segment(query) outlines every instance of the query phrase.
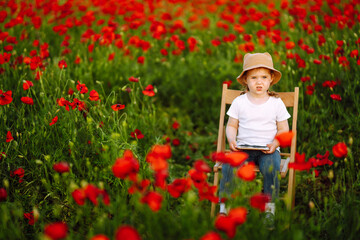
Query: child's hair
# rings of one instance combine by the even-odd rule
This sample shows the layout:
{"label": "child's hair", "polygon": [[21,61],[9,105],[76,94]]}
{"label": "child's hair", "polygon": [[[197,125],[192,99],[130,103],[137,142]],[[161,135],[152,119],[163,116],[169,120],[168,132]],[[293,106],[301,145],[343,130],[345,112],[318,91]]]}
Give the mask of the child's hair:
{"label": "child's hair", "polygon": [[[269,96],[272,96],[277,98],[279,97],[278,93],[277,93],[273,91],[268,91],[270,90],[267,91]],[[249,90],[248,86],[244,86],[245,88],[241,94],[239,95],[242,95],[249,91]],[[274,77],[274,71],[270,69],[267,70],[269,70],[272,77]],[[247,72],[248,72],[247,70],[244,74],[244,75],[246,79]]]}

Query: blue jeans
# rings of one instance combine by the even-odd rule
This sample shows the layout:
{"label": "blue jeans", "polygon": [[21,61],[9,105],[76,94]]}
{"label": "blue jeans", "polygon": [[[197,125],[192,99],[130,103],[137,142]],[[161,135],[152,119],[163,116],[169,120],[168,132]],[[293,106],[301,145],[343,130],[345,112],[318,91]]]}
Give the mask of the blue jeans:
{"label": "blue jeans", "polygon": [[[258,167],[263,176],[263,184],[264,182],[263,191],[264,193],[269,195],[273,200],[278,198],[279,192],[279,181],[278,174],[280,170],[280,166],[281,158],[279,151],[276,150],[273,154],[266,154],[259,150],[243,150],[250,156],[246,161],[250,162],[251,161],[255,163]],[[219,194],[220,198],[231,194],[234,186],[233,179],[234,168],[227,164],[222,164],[222,177],[220,183]]]}

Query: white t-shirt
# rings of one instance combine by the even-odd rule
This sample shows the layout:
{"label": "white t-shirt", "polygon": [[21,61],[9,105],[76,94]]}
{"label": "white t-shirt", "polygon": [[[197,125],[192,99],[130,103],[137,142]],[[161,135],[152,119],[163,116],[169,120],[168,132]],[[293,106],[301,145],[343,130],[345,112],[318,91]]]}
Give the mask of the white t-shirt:
{"label": "white t-shirt", "polygon": [[286,108],[286,107],[281,98],[271,97],[265,103],[257,105],[250,102],[246,93],[235,98],[226,114],[231,117],[239,120],[237,139],[237,145],[247,144],[248,145],[266,145],[272,143],[277,133],[277,122],[284,121],[291,117]]}

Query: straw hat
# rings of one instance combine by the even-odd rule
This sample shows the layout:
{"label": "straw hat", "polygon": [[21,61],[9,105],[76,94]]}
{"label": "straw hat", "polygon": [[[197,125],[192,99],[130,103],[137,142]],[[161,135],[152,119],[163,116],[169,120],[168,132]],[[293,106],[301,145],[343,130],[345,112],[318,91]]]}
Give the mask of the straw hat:
{"label": "straw hat", "polygon": [[261,67],[263,67],[274,71],[274,78],[271,84],[272,85],[276,84],[280,79],[281,77],[281,72],[275,69],[274,68],[272,59],[271,55],[267,52],[263,53],[256,53],[252,54],[248,53],[244,56],[243,65],[243,70],[241,74],[237,77],[237,80],[240,84],[245,85],[245,76],[244,74],[246,71]]}

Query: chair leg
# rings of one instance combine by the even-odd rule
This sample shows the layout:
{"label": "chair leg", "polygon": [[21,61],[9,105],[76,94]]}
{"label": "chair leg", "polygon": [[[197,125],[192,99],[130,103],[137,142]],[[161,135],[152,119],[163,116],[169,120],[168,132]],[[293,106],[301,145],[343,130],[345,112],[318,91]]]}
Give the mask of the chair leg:
{"label": "chair leg", "polygon": [[[211,208],[211,217],[214,217],[216,207],[216,203],[213,203],[212,201]],[[218,172],[217,170],[214,174],[214,186],[218,186]]]}
{"label": "chair leg", "polygon": [[295,204],[295,171],[294,169],[290,169],[289,172],[288,193],[288,199],[289,197],[287,204],[288,209],[291,210],[294,208]]}

